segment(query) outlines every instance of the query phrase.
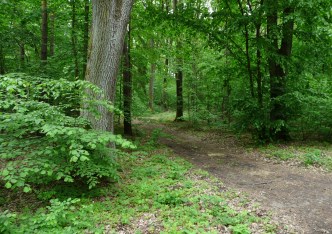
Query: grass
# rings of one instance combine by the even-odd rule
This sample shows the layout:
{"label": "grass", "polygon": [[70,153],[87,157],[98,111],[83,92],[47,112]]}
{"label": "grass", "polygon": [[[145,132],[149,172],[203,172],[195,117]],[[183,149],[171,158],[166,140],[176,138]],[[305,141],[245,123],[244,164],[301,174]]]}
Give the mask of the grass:
{"label": "grass", "polygon": [[[8,190],[4,191],[1,187],[0,194],[6,197],[0,207],[0,233],[104,233],[221,233],[236,233],[241,234],[257,232],[257,227],[265,233],[272,233],[276,232],[276,226],[270,222],[268,216],[262,217],[256,214],[259,208],[253,206],[247,198],[234,192],[225,189],[220,181],[210,176],[206,171],[194,169],[191,164],[184,160],[173,156],[171,152],[164,148],[153,149],[145,147],[129,156],[121,159],[122,170],[120,183],[114,184],[106,184],[96,189],[89,191],[84,190],[63,188],[59,190],[59,185],[36,191],[34,195],[16,194],[19,200],[24,203],[25,199],[29,199],[34,202],[27,202],[26,208],[17,208],[7,203],[12,202]],[[45,201],[52,198],[50,202]],[[254,225],[256,229],[252,230]]]}
{"label": "grass", "polygon": [[319,167],[325,169],[323,170],[332,171],[332,145],[324,145],[315,143],[317,144],[311,145],[309,144],[305,145],[300,145],[296,144],[290,145],[273,145],[271,144],[267,146],[259,148],[258,150],[268,157],[273,158],[279,159],[285,161],[296,161],[306,167],[311,166]]}

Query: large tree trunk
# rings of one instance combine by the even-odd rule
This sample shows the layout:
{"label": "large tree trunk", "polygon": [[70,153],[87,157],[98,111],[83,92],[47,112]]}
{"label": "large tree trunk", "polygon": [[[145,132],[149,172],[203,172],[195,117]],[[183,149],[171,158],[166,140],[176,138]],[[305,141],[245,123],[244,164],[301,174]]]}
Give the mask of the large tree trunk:
{"label": "large tree trunk", "polygon": [[86,69],[88,56],[88,52],[89,34],[89,14],[90,10],[89,3],[90,5],[89,0],[85,0],[84,3],[84,27],[83,44],[83,76],[85,76]]}
{"label": "large tree trunk", "polygon": [[123,51],[124,58],[123,75],[123,99],[124,121],[124,135],[132,136],[133,135],[132,130],[131,113],[132,93],[132,77],[131,68],[130,47],[130,29],[129,27],[127,41],[125,40]]}
{"label": "large tree trunk", "polygon": [[[133,2],[133,0],[92,0],[92,25],[91,48],[90,57],[88,61],[86,73],[86,79],[102,89],[106,100],[114,103],[116,91],[116,80],[118,72],[120,60],[122,52],[125,34]],[[96,119],[93,115],[85,111],[83,115],[89,119],[92,123],[93,128],[95,129],[113,132],[113,127],[114,121],[112,113],[102,106],[98,106],[98,110],[100,113],[100,118]],[[99,97],[93,97],[91,93],[91,98],[101,98]]]}
{"label": "large tree trunk", "polygon": [[46,64],[47,60],[47,51],[48,33],[48,21],[47,4],[47,0],[42,0],[41,3],[42,18],[41,29],[41,36],[42,34],[41,43],[41,54],[40,56],[42,64]]}
{"label": "large tree trunk", "polygon": [[[269,61],[270,85],[270,96],[271,100],[270,119],[272,125],[270,129],[270,134],[273,139],[278,140],[290,140],[289,130],[286,125],[287,123],[287,109],[285,103],[279,98],[286,94],[286,73],[285,69],[277,58],[278,57],[285,60],[289,58],[291,54],[294,20],[292,19],[288,19],[283,22],[282,29],[281,48],[278,50],[278,35],[277,30],[278,24],[277,3],[273,0],[268,0],[267,29],[267,33],[268,37],[272,43],[270,52]],[[286,7],[283,12],[284,16],[286,17],[293,13],[295,9],[288,7]]]}

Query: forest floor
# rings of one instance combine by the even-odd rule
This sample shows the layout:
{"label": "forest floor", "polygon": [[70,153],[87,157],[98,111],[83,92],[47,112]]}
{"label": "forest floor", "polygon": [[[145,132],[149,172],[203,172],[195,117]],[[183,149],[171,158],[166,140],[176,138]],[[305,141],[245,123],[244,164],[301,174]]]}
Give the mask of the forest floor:
{"label": "forest floor", "polygon": [[232,134],[226,133],[207,131],[194,131],[184,127],[184,123],[160,122],[150,118],[147,118],[142,121],[137,121],[138,128],[149,132],[159,131],[159,142],[167,146],[172,149],[174,153],[184,158],[199,168],[207,171],[216,177],[221,179],[225,186],[247,194],[250,199],[261,204],[262,208],[272,212],[272,218],[280,224],[286,226],[291,233],[306,233],[310,234],[321,233],[332,233],[332,174],[313,167],[306,168],[295,163],[282,163],[277,160],[264,157],[263,153],[257,150]]}

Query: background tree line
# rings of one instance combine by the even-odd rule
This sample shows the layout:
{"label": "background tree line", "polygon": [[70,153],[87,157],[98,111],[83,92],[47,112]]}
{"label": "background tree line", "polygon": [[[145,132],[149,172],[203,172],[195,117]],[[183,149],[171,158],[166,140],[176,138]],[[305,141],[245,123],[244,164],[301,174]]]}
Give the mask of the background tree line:
{"label": "background tree line", "polygon": [[[287,140],[294,138],[316,137],[330,139],[332,122],[331,101],[331,2],[326,0],[313,1],[295,0],[266,0],[208,1],[174,0],[146,1],[135,1],[131,14],[130,25],[127,29],[120,69],[113,90],[108,93],[116,106],[125,112],[126,133],[130,134],[131,115],[138,116],[153,112],[176,111],[175,120],[186,120],[194,126],[201,123],[217,127],[233,127],[237,132],[249,131],[259,141]],[[0,73],[22,72],[33,75],[43,76],[56,80],[60,78],[71,80],[85,79],[88,56],[88,42],[91,35],[92,15],[92,6],[89,0],[51,1],[8,1],[1,2],[1,20]]]}

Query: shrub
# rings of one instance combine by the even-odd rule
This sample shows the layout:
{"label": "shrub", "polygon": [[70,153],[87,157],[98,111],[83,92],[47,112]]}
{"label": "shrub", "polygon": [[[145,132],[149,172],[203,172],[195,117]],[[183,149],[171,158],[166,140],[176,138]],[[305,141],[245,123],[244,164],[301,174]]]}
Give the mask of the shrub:
{"label": "shrub", "polygon": [[[84,181],[91,189],[103,178],[118,180],[116,157],[120,152],[107,146],[112,142],[126,148],[134,148],[130,142],[108,132],[98,131],[91,129],[89,121],[73,113],[79,113],[80,100],[85,100],[85,94],[84,90],[88,89],[101,95],[101,91],[90,83],[82,81],[71,82],[64,80],[56,81],[26,76],[22,74],[14,74],[0,77],[0,111],[4,113],[0,117],[0,161],[2,165],[0,179],[4,181],[6,188],[22,187],[24,192],[30,192],[32,184],[48,183],[55,180],[61,180],[65,182]],[[105,101],[88,102],[87,109],[98,117],[97,106],[102,105],[114,112],[114,107]]]}

